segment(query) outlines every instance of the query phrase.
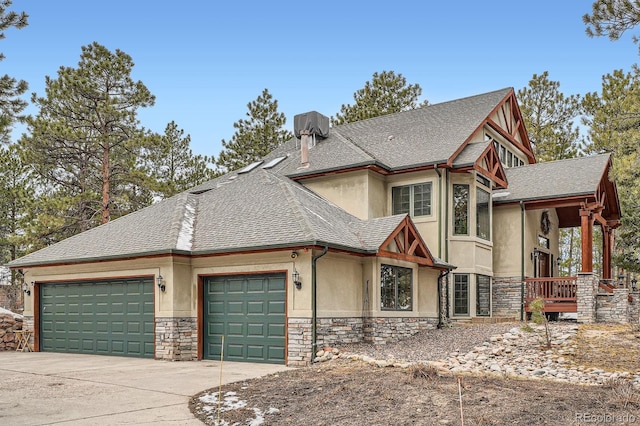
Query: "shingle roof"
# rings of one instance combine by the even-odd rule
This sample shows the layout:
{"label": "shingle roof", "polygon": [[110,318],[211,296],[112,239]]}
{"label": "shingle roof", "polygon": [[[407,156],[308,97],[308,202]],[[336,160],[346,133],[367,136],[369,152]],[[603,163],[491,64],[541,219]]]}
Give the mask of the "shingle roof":
{"label": "shingle roof", "polygon": [[231,252],[261,248],[271,248],[300,245],[324,245],[356,252],[375,253],[384,240],[402,221],[407,215],[400,215],[365,221],[360,220],[297,183],[268,171],[259,169],[230,180],[220,180],[213,188],[200,194],[184,193],[75,236],[11,262],[9,266],[16,267],[43,264],[116,258],[159,253],[179,252],[195,254]]}
{"label": "shingle roof", "polygon": [[453,163],[454,167],[470,166],[474,164],[478,159],[487,147],[492,142],[488,141],[476,143],[469,143],[456,158]]}
{"label": "shingle roof", "polygon": [[504,193],[509,195],[493,199],[496,204],[518,201],[525,201],[591,194],[595,193],[610,159],[610,154],[602,154],[592,156],[575,158],[550,162],[538,163],[505,169],[508,183],[508,189],[493,192],[495,194]]}

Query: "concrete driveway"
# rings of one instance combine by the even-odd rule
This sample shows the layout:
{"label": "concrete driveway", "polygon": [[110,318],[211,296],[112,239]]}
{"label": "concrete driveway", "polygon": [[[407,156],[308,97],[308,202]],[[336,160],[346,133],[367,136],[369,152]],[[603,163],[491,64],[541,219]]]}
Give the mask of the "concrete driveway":
{"label": "concrete driveway", "polygon": [[[202,425],[188,409],[188,401],[191,396],[203,390],[217,387],[220,382],[220,361],[175,362],[119,357],[49,353],[0,352],[0,425],[49,425],[53,424],[76,425],[164,424],[173,425]],[[224,362],[222,366],[222,382],[228,383],[286,370],[285,366],[261,364]]]}

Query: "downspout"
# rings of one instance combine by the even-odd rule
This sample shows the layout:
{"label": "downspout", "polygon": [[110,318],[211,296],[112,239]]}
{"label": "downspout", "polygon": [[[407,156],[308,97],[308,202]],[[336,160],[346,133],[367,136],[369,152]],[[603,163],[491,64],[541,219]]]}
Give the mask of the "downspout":
{"label": "downspout", "polygon": [[[449,169],[445,169],[445,183],[446,193],[444,205],[445,211],[444,229],[445,239],[445,245],[444,252],[445,260],[448,264],[449,260],[449,219]],[[445,285],[446,299],[446,317],[449,318],[450,316],[449,310],[450,308],[450,300],[449,281],[447,280]]]}
{"label": "downspout", "polygon": [[520,321],[524,321],[524,291],[525,269],[525,231],[524,227],[525,221],[524,211],[525,213],[524,205],[523,201],[520,201],[521,213],[521,302],[520,317]]}
{"label": "downspout", "polygon": [[[438,321],[437,328],[440,329],[444,326],[442,319],[442,285],[441,280],[449,275],[451,271],[447,270],[445,271],[441,271],[438,277],[438,282],[437,280],[438,286],[437,290],[438,306]],[[447,320],[449,319],[448,312],[448,297],[447,302],[446,316]]]}
{"label": "downspout", "polygon": [[442,207],[443,209],[442,200],[442,176],[441,172],[438,167],[438,163],[433,167],[438,176],[438,188],[439,200],[438,207],[439,205],[438,214],[438,257],[442,259]]}
{"label": "downspout", "polygon": [[312,365],[315,357],[317,342],[317,297],[316,266],[317,260],[325,255],[328,251],[328,246],[325,246],[322,252],[318,255],[312,257],[312,325],[312,337],[311,360]]}

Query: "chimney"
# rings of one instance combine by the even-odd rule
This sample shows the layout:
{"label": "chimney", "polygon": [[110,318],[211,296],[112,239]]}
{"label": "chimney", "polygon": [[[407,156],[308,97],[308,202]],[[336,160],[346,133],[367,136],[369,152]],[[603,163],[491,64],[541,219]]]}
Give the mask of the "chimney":
{"label": "chimney", "polygon": [[308,153],[310,145],[311,133],[307,130],[303,130],[300,132],[301,146],[301,164],[299,168],[309,168],[309,157]]}
{"label": "chimney", "polygon": [[301,164],[300,168],[305,168],[309,166],[309,150],[314,147],[317,138],[324,139],[329,136],[329,118],[320,114],[316,111],[312,111],[307,113],[301,114],[294,116],[294,133],[297,139],[300,139],[301,143]]}

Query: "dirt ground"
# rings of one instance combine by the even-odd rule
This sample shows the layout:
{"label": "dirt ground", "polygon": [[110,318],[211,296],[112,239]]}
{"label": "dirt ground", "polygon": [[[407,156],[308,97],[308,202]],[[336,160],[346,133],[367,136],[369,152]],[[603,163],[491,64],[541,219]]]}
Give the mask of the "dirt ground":
{"label": "dirt ground", "polygon": [[[382,368],[347,360],[334,361],[249,381],[224,386],[218,400],[218,389],[211,389],[193,397],[190,404],[191,411],[205,423],[211,425],[219,424],[258,425],[462,425],[507,425],[640,424],[640,390],[632,387],[630,380],[618,379],[603,386],[579,386],[545,380],[528,380],[484,375],[480,376],[439,374],[433,368],[422,365],[414,365],[408,368]],[[624,326],[599,326],[581,326],[576,341],[578,349],[574,361],[588,361],[589,365],[609,371],[629,371],[635,374],[640,368],[640,342],[640,329]]]}

